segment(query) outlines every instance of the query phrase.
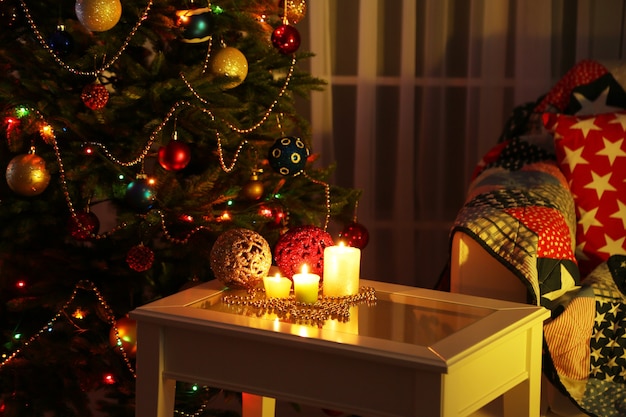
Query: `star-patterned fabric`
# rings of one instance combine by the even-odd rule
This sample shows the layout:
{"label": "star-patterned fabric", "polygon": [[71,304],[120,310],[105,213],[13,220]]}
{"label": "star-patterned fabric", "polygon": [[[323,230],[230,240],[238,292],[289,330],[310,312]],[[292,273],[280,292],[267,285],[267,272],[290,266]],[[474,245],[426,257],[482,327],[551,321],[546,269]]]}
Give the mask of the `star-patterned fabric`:
{"label": "star-patterned fabric", "polygon": [[602,417],[626,416],[626,92],[605,67],[594,60],[583,60],[574,66],[544,97],[516,108],[497,143],[476,166],[464,206],[458,214],[450,234],[451,243],[455,232],[460,231],[470,236],[519,277],[528,289],[528,301],[548,308],[553,314],[544,327],[544,374],[586,414]]}
{"label": "star-patterned fabric", "polygon": [[576,252],[582,277],[613,254],[626,254],[626,112],[617,112],[580,116],[576,115],[544,114],[545,123],[554,133],[556,154],[561,170],[569,182],[577,210]]}
{"label": "star-patterned fabric", "polygon": [[626,297],[624,293],[626,286],[626,255],[613,255],[591,272],[583,281],[580,288],[561,314],[544,325],[544,341],[547,348],[544,352],[544,372],[548,378],[570,396],[583,411],[592,416],[607,417],[626,416]]}

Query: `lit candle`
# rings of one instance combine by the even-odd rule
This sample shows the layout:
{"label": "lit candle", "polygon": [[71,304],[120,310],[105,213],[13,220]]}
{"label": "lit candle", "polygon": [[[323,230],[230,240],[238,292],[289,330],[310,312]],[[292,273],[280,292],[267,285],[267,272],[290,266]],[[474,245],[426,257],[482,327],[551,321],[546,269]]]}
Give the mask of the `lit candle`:
{"label": "lit candle", "polygon": [[323,293],[326,296],[345,296],[357,294],[359,290],[360,266],[360,258],[361,252],[359,248],[347,247],[341,241],[339,245],[329,246],[324,249]]}
{"label": "lit candle", "polygon": [[300,302],[309,303],[315,303],[318,298],[320,276],[316,274],[308,273],[307,265],[303,265],[302,269],[300,274],[294,274],[293,276],[295,299]]}
{"label": "lit candle", "polygon": [[287,298],[289,297],[292,284],[291,280],[285,277],[281,277],[278,273],[274,276],[268,276],[263,278],[264,286],[267,298]]}

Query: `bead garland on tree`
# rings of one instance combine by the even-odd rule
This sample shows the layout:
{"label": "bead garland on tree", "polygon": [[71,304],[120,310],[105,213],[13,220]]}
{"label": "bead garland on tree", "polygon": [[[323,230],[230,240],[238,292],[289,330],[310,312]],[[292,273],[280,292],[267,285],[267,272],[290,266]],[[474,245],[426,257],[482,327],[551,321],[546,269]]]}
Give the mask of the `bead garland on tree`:
{"label": "bead garland on tree", "polygon": [[[168,5],[170,15],[157,24],[161,29],[174,27],[175,47],[199,50],[199,56],[207,55],[201,72],[189,66],[169,79],[183,98],[177,101],[155,99],[155,106],[114,118],[127,100],[141,100],[151,94],[141,82],[131,86],[134,76],[147,81],[154,73],[125,74],[126,65],[143,51],[145,22],[155,23],[150,12],[166,8],[149,0],[132,8],[118,0],[76,0],[73,17],[60,19],[56,26],[36,15],[42,11],[28,0],[11,5],[0,1],[0,18],[8,29],[17,21],[26,24],[24,38],[36,42],[51,65],[50,91],[42,89],[44,95],[55,96],[53,83],[63,77],[62,87],[72,94],[59,94],[58,107],[75,109],[76,117],[95,120],[98,128],[81,130],[71,117],[50,111],[49,100],[36,101],[26,96],[14,109],[4,108],[7,149],[17,157],[25,156],[28,143],[36,142],[48,166],[32,163],[14,164],[42,182],[33,188],[15,169],[7,170],[7,180],[13,193],[34,198],[45,191],[51,178],[55,180],[39,202],[53,193],[68,207],[59,218],[64,229],[61,242],[86,252],[91,247],[110,245],[102,239],[123,237],[126,254],[113,260],[85,259],[85,263],[128,268],[130,277],[160,278],[161,248],[169,243],[192,246],[208,235],[221,237],[250,218],[250,228],[269,229],[275,237],[290,230],[292,218],[297,225],[302,222],[295,211],[290,214],[289,192],[298,187],[315,190],[305,195],[316,206],[307,208],[308,221],[317,222],[324,215],[324,225],[320,232],[326,233],[331,210],[329,185],[322,180],[328,174],[318,169],[307,172],[307,164],[315,159],[305,141],[295,136],[307,130],[292,122],[286,135],[280,125],[283,111],[290,112],[291,90],[302,89],[303,78],[296,68],[299,34],[293,25],[302,19],[306,8],[304,0],[282,2],[280,12],[273,1],[268,28],[261,35],[265,42],[278,27],[288,27],[275,50],[267,43],[270,66],[249,48],[250,38],[261,33],[225,30],[219,25],[239,12],[233,10],[228,18],[219,17],[219,6],[188,7],[189,23],[177,22],[174,7]],[[227,187],[198,210],[191,202],[171,209],[167,200],[176,193],[165,182],[191,184],[199,173],[198,162],[212,164],[240,182]],[[110,345],[125,361],[131,374],[135,351],[133,323],[113,316],[105,299],[89,281],[80,281],[74,292],[94,292],[98,300],[97,311],[111,324]],[[54,324],[67,319],[79,330],[84,316],[91,314],[84,305],[75,306],[74,295],[55,317],[18,349],[0,359],[0,368],[27,351],[32,343],[55,330]],[[233,117],[213,104],[223,97],[257,89],[257,84],[267,84],[269,93],[243,117]],[[259,250],[248,235],[249,255],[239,268],[259,271],[240,280],[244,289],[258,284],[257,277],[266,274],[265,264],[272,259],[271,250]],[[298,145],[297,161],[291,159],[274,170],[265,151],[275,138],[289,138]],[[90,210],[93,195],[119,209],[116,225],[100,224],[100,218]],[[111,168],[112,181],[103,183],[100,172],[81,184],[68,164],[77,158],[83,172],[94,166]],[[140,118],[143,111],[151,116],[139,129],[117,129],[125,116]],[[176,118],[190,114],[206,117],[206,126],[176,125]],[[155,41],[154,55],[144,59],[156,61],[171,51]],[[224,244],[214,246],[216,251],[244,254],[239,246]],[[101,375],[105,384],[114,386],[121,378],[111,371]],[[217,174],[204,182],[221,186]],[[224,282],[234,282],[231,272],[222,274]],[[216,43],[221,47],[212,50],[212,38],[217,31]],[[208,194],[205,186],[192,196]],[[261,157],[249,157],[262,147]],[[153,235],[144,244],[144,233]],[[216,271],[225,268],[214,261]],[[270,19],[281,16],[282,24]],[[225,49],[228,59],[220,58]],[[123,32],[116,42],[116,32]],[[279,172],[287,166],[288,174]],[[265,74],[257,70],[264,65]],[[274,133],[258,133],[264,129]],[[173,132],[169,142],[167,132]]]}
{"label": "bead garland on tree", "polygon": [[[77,75],[99,75],[119,59],[150,10],[153,2],[149,2],[143,14],[118,51],[96,70],[87,71],[71,67],[59,59],[71,51],[72,39],[63,26],[59,26],[53,36],[45,40],[31,16],[28,8],[22,4],[27,19],[41,45],[50,51],[58,64],[65,70]],[[126,223],[121,223],[110,232],[102,235],[97,235],[98,231],[97,217],[74,211],[64,174],[62,157],[57,145],[54,133],[52,130],[45,139],[47,143],[52,144],[60,167],[59,174],[72,219],[68,226],[70,233],[78,240],[93,238],[103,238],[125,227]],[[275,172],[287,176],[302,174],[310,151],[299,138],[284,136],[276,141],[276,145],[286,146],[290,149],[282,149],[269,159]],[[188,102],[182,101],[175,104],[159,126],[152,133],[139,157],[124,162],[109,152],[105,144],[94,142],[86,142],[86,148],[92,152],[99,149],[113,162],[125,167],[142,164],[163,128],[172,116],[183,107],[194,107],[204,112],[211,118],[215,117],[209,108],[200,108]],[[155,189],[142,174],[129,183],[125,197],[126,203],[140,214],[153,210],[156,196]],[[191,154],[184,142],[173,140],[160,148],[159,162],[165,170],[179,170],[185,167]],[[284,85],[276,98],[257,122],[248,127],[239,127],[225,120],[227,126],[235,132],[246,134],[256,130],[267,122],[276,105],[287,89],[296,62],[294,55],[289,70],[284,78]],[[85,86],[81,98],[86,106],[93,110],[99,110],[107,105],[110,93],[101,83],[95,82]],[[83,17],[80,22],[92,31],[108,30],[94,22],[100,18],[95,10],[94,2],[77,2],[76,7]],[[257,175],[253,174],[245,187],[244,195],[251,200],[259,200],[264,192]],[[219,51],[227,50],[231,54],[239,57],[240,64],[236,65],[234,76],[238,85],[245,81],[244,66],[245,55],[235,48],[226,47]],[[264,213],[265,208],[259,209],[259,214],[269,218],[277,225],[285,221],[287,214],[280,206],[267,209],[268,216]],[[232,171],[236,165],[239,151],[247,144],[247,140],[242,141],[229,166],[223,162],[224,157],[219,140],[219,132],[215,132],[218,139],[218,153],[225,172]],[[165,218],[157,209],[165,234],[171,241],[185,243],[192,234],[205,228],[202,226],[192,228],[190,233],[182,239],[173,238],[167,229]],[[118,20],[115,2],[108,2],[106,7],[112,7],[111,11],[103,12],[108,21],[105,25],[116,25]],[[132,269],[149,269],[151,262],[134,260],[128,263]],[[216,75],[230,77],[233,72],[229,72],[218,66],[210,71]],[[207,104],[181,74],[181,78],[202,103]],[[308,177],[314,182],[327,187],[326,183]],[[330,210],[330,202],[327,195],[327,217]],[[288,2],[286,7],[295,7],[294,2]],[[291,23],[296,23],[297,18],[292,16]],[[298,7],[304,6],[304,2],[300,2]],[[289,12],[284,19],[289,19]],[[288,51],[280,50],[282,54]],[[8,174],[8,179],[14,175]]]}

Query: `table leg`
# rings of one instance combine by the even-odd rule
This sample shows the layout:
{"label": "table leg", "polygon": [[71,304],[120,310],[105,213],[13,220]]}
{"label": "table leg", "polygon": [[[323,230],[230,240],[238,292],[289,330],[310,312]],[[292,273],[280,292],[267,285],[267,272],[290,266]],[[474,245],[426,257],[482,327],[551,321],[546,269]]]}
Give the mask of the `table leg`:
{"label": "table leg", "polygon": [[528,329],[527,358],[528,379],[519,384],[504,394],[504,417],[532,417],[540,415],[541,401],[542,359],[541,355],[543,334],[541,326],[535,326],[532,328]]}
{"label": "table leg", "polygon": [[260,396],[247,393],[242,393],[242,417],[275,417],[275,406],[276,400],[273,398]]}
{"label": "table leg", "polygon": [[175,389],[176,381],[163,377],[163,362],[162,329],[158,326],[143,322],[137,324],[136,386],[136,417],[172,417],[174,413]]}

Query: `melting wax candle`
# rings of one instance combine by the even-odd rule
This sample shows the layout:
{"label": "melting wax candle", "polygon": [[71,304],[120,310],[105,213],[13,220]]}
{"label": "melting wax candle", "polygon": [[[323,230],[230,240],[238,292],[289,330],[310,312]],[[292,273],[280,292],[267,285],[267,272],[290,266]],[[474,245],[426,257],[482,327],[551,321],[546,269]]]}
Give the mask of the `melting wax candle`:
{"label": "melting wax candle", "polygon": [[341,241],[339,245],[326,247],[324,251],[323,292],[324,296],[345,296],[357,294],[359,290],[360,266],[360,258],[361,252],[359,248],[347,247]]}
{"label": "melting wax candle", "polygon": [[281,277],[279,273],[274,276],[270,276],[264,277],[263,281],[267,299],[268,298],[288,298],[290,294],[292,283],[289,279],[285,277]]}
{"label": "melting wax candle", "polygon": [[300,274],[293,274],[294,292],[296,301],[307,303],[315,303],[318,298],[320,276],[316,274],[308,273],[308,269],[306,265],[303,266]]}

